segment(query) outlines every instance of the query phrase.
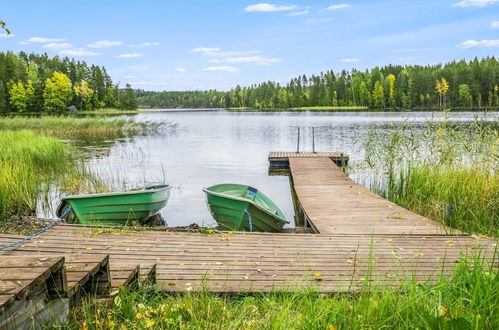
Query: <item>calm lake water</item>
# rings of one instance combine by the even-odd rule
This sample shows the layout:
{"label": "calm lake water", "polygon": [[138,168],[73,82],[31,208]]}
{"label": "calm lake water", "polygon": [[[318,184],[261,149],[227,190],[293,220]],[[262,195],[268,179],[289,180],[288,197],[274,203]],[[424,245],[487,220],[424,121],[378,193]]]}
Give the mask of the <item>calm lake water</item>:
{"label": "calm lake water", "polygon": [[[173,186],[170,201],[161,213],[171,227],[193,224],[210,225],[216,224],[208,210],[202,188],[221,183],[241,183],[256,187],[272,199],[284,212],[289,220],[293,223],[294,212],[289,182],[287,176],[268,176],[268,151],[295,151],[297,147],[297,128],[301,130],[300,151],[312,151],[312,128],[315,128],[315,141],[316,151],[339,151],[349,155],[352,162],[363,160],[362,142],[371,129],[384,129],[393,125],[401,125],[404,121],[416,129],[432,118],[442,119],[444,115],[427,112],[376,112],[372,113],[350,112],[237,112],[222,110],[185,110],[173,111],[169,110],[126,116],[138,121],[173,122],[176,127],[167,129],[163,133],[115,141],[105,146],[95,146],[91,148],[104,148],[101,156],[91,159],[88,165],[104,177],[124,187],[136,187],[163,181]],[[453,121],[471,121],[476,113],[452,113]],[[488,115],[488,120],[497,120],[497,115]]]}

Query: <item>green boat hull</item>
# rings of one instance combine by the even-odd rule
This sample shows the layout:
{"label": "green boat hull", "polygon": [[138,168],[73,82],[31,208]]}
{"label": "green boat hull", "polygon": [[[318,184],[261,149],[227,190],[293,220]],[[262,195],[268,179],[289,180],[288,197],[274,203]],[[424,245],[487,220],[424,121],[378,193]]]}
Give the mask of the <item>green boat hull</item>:
{"label": "green boat hull", "polygon": [[70,206],[72,208],[68,222],[73,222],[88,225],[118,225],[143,224],[157,214],[167,204],[170,194],[171,187],[168,185],[157,185],[142,190],[96,194],[68,196],[64,197],[58,207],[56,214],[59,216]]}
{"label": "green boat hull", "polygon": [[265,232],[277,232],[281,231],[284,225],[288,223],[283,213],[267,196],[253,188],[244,185],[234,184],[222,184],[203,189],[207,196],[207,202],[212,215],[222,230],[246,231]]}

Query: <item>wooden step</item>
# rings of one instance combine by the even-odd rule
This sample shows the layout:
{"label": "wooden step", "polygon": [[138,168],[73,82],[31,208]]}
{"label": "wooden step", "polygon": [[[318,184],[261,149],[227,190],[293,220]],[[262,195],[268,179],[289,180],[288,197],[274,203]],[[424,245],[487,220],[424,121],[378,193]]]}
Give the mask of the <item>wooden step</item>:
{"label": "wooden step", "polygon": [[140,264],[139,275],[139,285],[142,286],[151,285],[156,283],[156,275],[157,273],[156,268],[156,264],[154,263],[143,263],[145,264]]}
{"label": "wooden step", "polygon": [[109,267],[109,256],[100,254],[88,254],[86,255],[72,255],[68,256],[65,266],[66,270],[68,286],[68,296],[71,297],[71,301],[75,302],[84,295],[90,295],[94,296],[101,295],[108,295],[111,285]]}
{"label": "wooden step", "polygon": [[115,295],[122,288],[126,287],[132,289],[132,290],[138,288],[139,284],[139,278],[140,264],[120,264],[114,263],[110,265],[111,289],[111,295]]}
{"label": "wooden step", "polygon": [[22,257],[0,256],[0,329],[10,329],[25,328],[33,324],[34,320],[40,322],[56,319],[66,321],[69,316],[68,302],[65,298],[67,291],[67,285],[64,264],[64,257]]}

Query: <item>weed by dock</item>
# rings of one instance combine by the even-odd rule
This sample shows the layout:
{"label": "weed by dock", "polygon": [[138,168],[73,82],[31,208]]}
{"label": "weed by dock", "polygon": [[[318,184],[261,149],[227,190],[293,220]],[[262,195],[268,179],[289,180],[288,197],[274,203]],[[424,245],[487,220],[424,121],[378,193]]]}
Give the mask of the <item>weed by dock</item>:
{"label": "weed by dock", "polygon": [[497,171],[499,167],[499,132],[497,123],[488,123],[477,120],[471,123],[456,123],[446,120],[442,122],[429,122],[420,130],[411,130],[405,125],[389,130],[372,131],[365,143],[366,162],[375,173],[374,180],[370,185],[372,190],[393,202],[422,215],[466,232],[499,237],[499,179]]}

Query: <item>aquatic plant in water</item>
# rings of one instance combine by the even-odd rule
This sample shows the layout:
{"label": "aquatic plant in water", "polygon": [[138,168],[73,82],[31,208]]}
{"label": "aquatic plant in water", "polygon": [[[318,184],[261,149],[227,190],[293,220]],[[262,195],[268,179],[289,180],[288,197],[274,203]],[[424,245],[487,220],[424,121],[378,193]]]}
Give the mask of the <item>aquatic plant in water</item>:
{"label": "aquatic plant in water", "polygon": [[365,162],[373,173],[374,179],[371,183],[371,189],[386,198],[402,206],[447,225],[471,233],[499,236],[499,179],[497,171],[499,167],[499,132],[497,122],[486,122],[478,120],[466,123],[455,123],[448,118],[442,122],[429,121],[420,129],[411,129],[405,124],[398,128],[371,131],[364,145],[366,154]]}

